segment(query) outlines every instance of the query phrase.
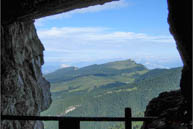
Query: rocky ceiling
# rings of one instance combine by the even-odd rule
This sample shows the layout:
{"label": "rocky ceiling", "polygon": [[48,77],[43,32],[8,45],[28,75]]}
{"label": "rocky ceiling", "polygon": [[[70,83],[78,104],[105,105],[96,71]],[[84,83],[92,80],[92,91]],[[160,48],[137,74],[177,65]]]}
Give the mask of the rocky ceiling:
{"label": "rocky ceiling", "polygon": [[103,4],[107,2],[115,1],[117,0],[2,0],[2,7],[2,24],[7,24],[17,20],[23,21],[25,20],[36,19],[42,17],[60,13],[75,9],[99,4]]}

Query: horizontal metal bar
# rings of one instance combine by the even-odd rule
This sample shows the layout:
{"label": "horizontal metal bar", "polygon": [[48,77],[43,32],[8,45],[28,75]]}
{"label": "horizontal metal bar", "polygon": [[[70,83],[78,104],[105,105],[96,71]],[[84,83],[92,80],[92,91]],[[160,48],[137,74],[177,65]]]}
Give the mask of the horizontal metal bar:
{"label": "horizontal metal bar", "polygon": [[[4,120],[34,120],[51,121],[67,120],[71,120],[86,121],[125,121],[126,119],[123,117],[69,117],[53,116],[17,116],[5,115],[1,115],[1,119]],[[150,121],[155,119],[158,117],[133,117],[131,118],[127,118],[127,120],[135,121]]]}

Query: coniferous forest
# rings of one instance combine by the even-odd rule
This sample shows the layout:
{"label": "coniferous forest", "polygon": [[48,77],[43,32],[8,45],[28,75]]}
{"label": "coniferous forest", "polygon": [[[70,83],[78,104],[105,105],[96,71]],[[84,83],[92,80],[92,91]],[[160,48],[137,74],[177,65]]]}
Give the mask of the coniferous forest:
{"label": "coniferous forest", "polygon": [[[167,69],[148,69],[143,65],[135,62],[129,59],[130,60],[111,62],[99,65],[95,64],[81,68],[74,67],[70,67],[59,69],[54,72],[45,75],[45,77],[51,84],[52,99],[53,101],[49,109],[40,115],[55,116],[84,116],[97,117],[101,116],[110,117],[124,117],[124,111],[125,107],[132,107],[132,116],[143,116],[146,106],[151,99],[159,95],[161,92],[174,90],[179,89],[179,87],[182,67]],[[81,122],[81,129],[124,129],[124,123],[110,122]],[[57,129],[58,123],[56,122],[45,122],[45,129]],[[133,129],[139,129],[143,122],[133,122]]]}

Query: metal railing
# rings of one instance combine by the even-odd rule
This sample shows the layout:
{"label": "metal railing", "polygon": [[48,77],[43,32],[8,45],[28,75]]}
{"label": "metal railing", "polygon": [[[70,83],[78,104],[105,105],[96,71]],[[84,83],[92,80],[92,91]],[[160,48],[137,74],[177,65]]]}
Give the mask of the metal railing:
{"label": "metal railing", "polygon": [[52,116],[18,116],[6,115],[2,115],[1,118],[3,120],[33,120],[50,121],[58,121],[59,123],[59,129],[65,129],[66,127],[70,127],[70,129],[80,129],[80,122],[83,121],[98,121],[111,122],[109,121],[118,122],[125,122],[125,129],[132,129],[132,121],[151,121],[156,119],[158,117],[132,117],[132,113],[131,108],[125,108],[125,117],[70,117]]}

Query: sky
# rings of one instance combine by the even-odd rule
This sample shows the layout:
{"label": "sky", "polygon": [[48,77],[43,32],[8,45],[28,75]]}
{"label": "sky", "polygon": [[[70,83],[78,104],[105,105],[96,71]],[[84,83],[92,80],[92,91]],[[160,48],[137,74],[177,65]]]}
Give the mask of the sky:
{"label": "sky", "polygon": [[43,73],[51,72],[59,68],[72,66],[81,67],[93,64],[102,64],[111,61],[131,59],[146,66],[146,67],[151,69],[156,68],[169,68],[182,66],[182,62],[176,47],[175,42],[169,31],[169,26],[167,22],[167,17],[168,13],[166,0],[122,0],[118,1],[114,1],[103,5],[98,5],[80,9],[78,9],[67,12],[34,20],[38,35],[45,48],[44,55],[45,64],[43,66]]}

